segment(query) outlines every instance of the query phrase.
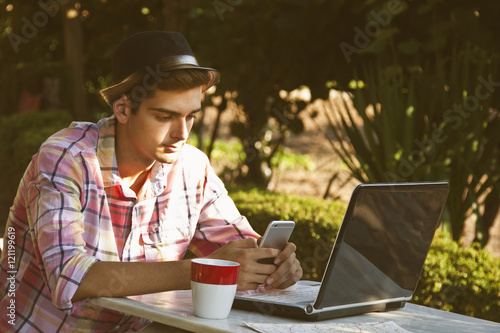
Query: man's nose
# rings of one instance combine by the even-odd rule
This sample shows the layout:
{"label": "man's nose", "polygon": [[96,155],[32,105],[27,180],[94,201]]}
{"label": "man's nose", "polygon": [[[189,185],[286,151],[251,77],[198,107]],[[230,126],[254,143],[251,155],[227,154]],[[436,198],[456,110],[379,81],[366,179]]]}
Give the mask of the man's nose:
{"label": "man's nose", "polygon": [[174,125],[172,136],[178,139],[182,140],[186,140],[188,137],[190,130],[189,124],[185,118],[178,118]]}

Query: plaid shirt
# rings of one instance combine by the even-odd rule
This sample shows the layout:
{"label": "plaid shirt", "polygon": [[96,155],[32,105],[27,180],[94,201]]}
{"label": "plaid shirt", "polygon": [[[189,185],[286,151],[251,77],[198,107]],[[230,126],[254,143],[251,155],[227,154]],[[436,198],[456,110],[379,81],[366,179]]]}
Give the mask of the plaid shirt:
{"label": "plaid shirt", "polygon": [[[204,154],[192,146],[185,145],[174,164],[155,163],[142,189],[137,194],[122,183],[115,160],[115,120],[114,116],[96,123],[75,123],[50,137],[33,158],[22,180],[7,222],[0,272],[0,313],[8,312],[0,317],[0,332],[105,332],[111,330],[115,332],[137,331],[147,324],[146,320],[94,306],[85,301],[71,302],[73,296],[86,273],[96,261],[169,261],[182,259],[188,249],[198,256],[206,256],[230,240],[258,236],[239,213],[220,180],[215,174]],[[110,281],[110,290],[118,285],[120,277],[116,277],[116,281]]]}

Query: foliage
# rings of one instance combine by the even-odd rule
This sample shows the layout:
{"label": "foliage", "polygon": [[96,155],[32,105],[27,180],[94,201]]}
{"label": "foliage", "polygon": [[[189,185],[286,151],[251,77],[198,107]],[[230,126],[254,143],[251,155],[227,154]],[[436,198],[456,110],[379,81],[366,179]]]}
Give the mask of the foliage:
{"label": "foliage", "polygon": [[275,156],[271,160],[271,164],[274,168],[286,170],[291,170],[297,167],[300,167],[306,170],[312,170],[315,168],[315,164],[308,155],[294,153],[292,149],[285,147],[277,152]]}
{"label": "foliage", "polygon": [[[473,69],[476,64],[471,61],[469,52],[448,60],[438,57],[434,66],[424,66],[406,71],[401,68],[374,66],[366,66],[362,75],[364,86],[353,91],[353,108],[345,104],[340,107],[330,107],[330,122],[335,138],[341,144],[332,146],[360,182],[391,182],[435,180],[449,180],[451,189],[447,207],[448,217],[455,240],[460,237],[466,218],[473,213],[477,216],[477,239],[488,229],[481,224],[479,209],[485,194],[489,192],[500,181],[500,174],[494,167],[497,163],[500,144],[500,113],[490,110],[492,94],[488,93],[483,84],[488,77],[488,72]],[[475,94],[485,88],[487,98],[480,99]],[[477,63],[486,63],[488,59],[478,58]],[[470,102],[477,103],[471,109]]]}
{"label": "foliage", "polygon": [[[223,9],[214,6],[214,2],[202,1],[197,10],[192,13],[193,20],[187,31],[188,39],[192,41],[195,49],[208,64],[221,70],[221,82],[217,89],[223,93],[228,90],[238,92],[235,102],[243,108],[246,119],[233,123],[233,132],[242,142],[246,155],[245,162],[247,173],[242,173],[241,181],[249,181],[265,186],[269,180],[272,154],[284,141],[287,133],[301,131],[303,127],[301,115],[306,103],[291,101],[280,96],[280,90],[291,91],[303,85],[309,86],[314,97],[326,95],[327,91],[324,83],[335,73],[337,78],[348,72],[345,68],[332,65],[343,56],[338,46],[343,34],[337,27],[347,20],[343,8],[348,1],[331,1],[319,0],[304,2],[289,0],[266,2],[247,0]],[[266,134],[269,130],[273,133],[272,140],[266,140]],[[275,127],[270,126],[271,121],[277,123]],[[329,37],[321,40],[324,35]]]}
{"label": "foliage", "polygon": [[[228,166],[231,169],[237,168],[243,159],[243,148],[240,142],[236,140],[223,140],[219,139],[214,142],[214,145],[211,156],[211,163],[216,165],[221,164]],[[188,140],[188,143],[194,146],[199,147],[203,150],[211,143],[209,138],[203,139],[203,145],[200,146],[198,136],[195,134],[191,133]]]}
{"label": "foliage", "polygon": [[[140,1],[134,0],[124,0],[119,2],[103,1],[79,2],[75,9],[79,14],[85,49],[85,88],[87,98],[89,121],[107,107],[97,92],[111,83],[111,58],[114,47],[125,37],[139,31],[172,28],[171,22],[185,21],[174,28],[186,35],[200,63],[220,70],[223,78],[216,94],[224,94],[227,90],[237,92],[236,102],[243,107],[247,118],[235,125],[239,130],[233,133],[240,138],[246,154],[245,163],[249,168],[238,168],[249,172],[241,177],[264,185],[269,179],[269,168],[273,167],[271,160],[282,145],[288,132],[301,132],[303,125],[299,116],[306,104],[284,100],[279,95],[280,89],[290,91],[304,84],[312,88],[314,96],[325,95],[327,90],[323,83],[333,75],[338,79],[348,72],[343,66],[337,67],[332,65],[343,56],[338,46],[342,38],[342,21],[346,22],[351,16],[344,14],[348,1],[317,0],[309,2],[299,2],[295,0],[282,0],[275,2],[261,2],[253,0],[234,2],[204,0],[190,3],[192,9],[186,14],[171,7],[174,2],[155,0]],[[24,65],[51,62],[65,63],[64,37],[68,32],[61,22],[62,8],[54,1],[50,18],[31,33],[26,44],[20,44],[15,53],[11,41],[12,34],[22,37],[27,21],[31,21],[35,13],[45,14],[41,2],[30,2],[21,0],[13,4],[9,2],[0,5],[0,10],[5,10],[7,15],[0,17],[0,47],[7,52],[0,53],[0,59],[13,75],[0,76],[0,89],[9,105],[0,105],[0,114],[6,114],[16,109],[21,91],[25,90],[29,80],[19,79],[12,84],[11,79],[31,74]],[[272,128],[273,140],[266,145],[263,138],[271,119],[279,125]],[[61,82],[61,96],[72,96],[70,85]],[[68,71],[62,70],[50,74],[59,79]],[[35,78],[43,80],[47,74],[40,74]],[[325,35],[329,38],[317,43]],[[63,108],[72,104],[64,103]]]}
{"label": "foliage", "polygon": [[42,143],[52,134],[58,130],[68,126],[71,122],[71,115],[65,111],[53,111],[49,112],[30,112],[19,114],[15,114],[0,118],[0,133],[2,133],[2,141],[10,144],[0,145],[0,173],[2,176],[0,179],[0,188],[2,188],[0,196],[0,232],[3,232],[3,228],[7,219],[8,211],[14,199],[20,181],[32,157],[37,151]]}
{"label": "foliage", "polygon": [[500,259],[491,257],[487,251],[480,248],[478,244],[465,248],[461,247],[446,234],[441,232],[436,235],[430,251],[412,302],[423,305],[494,321],[500,322]]}
{"label": "foliage", "polygon": [[[418,304],[480,318],[500,322],[500,259],[491,257],[488,252],[476,245],[464,249],[446,233],[438,230],[434,239],[412,301]],[[270,220],[294,220],[297,224],[290,240],[298,245],[297,256],[301,262],[304,272],[303,279],[321,280],[328,258],[328,254],[333,244],[346,208],[345,204],[317,199],[283,195],[253,188],[240,188],[228,189],[231,196],[242,214],[246,216],[256,231],[262,234]]]}
{"label": "foliage", "polygon": [[[65,49],[64,36],[67,32],[63,26],[63,5],[69,1],[34,1],[20,0],[0,3],[0,50],[0,60],[3,65],[0,75],[0,95],[5,103],[0,104],[0,115],[7,115],[14,112],[17,108],[21,92],[26,89],[38,92],[43,91],[42,80],[47,77],[61,79],[60,88],[61,108],[69,108],[72,94],[70,81],[72,73],[68,73],[68,69],[65,59]],[[118,1],[81,1],[76,5],[82,25],[85,56],[85,94],[89,111],[89,121],[95,120],[95,115],[108,108],[99,94],[99,90],[108,86],[111,82],[111,61],[113,50],[123,38],[139,31],[161,29],[165,27],[165,18],[162,1],[154,0],[124,0]],[[44,20],[44,13],[48,19]]]}
{"label": "foliage", "polygon": [[[476,239],[486,245],[493,219],[484,216],[495,216],[496,212],[480,213],[480,208],[491,193],[494,199],[499,191],[500,170],[496,167],[499,158],[500,134],[499,92],[494,78],[498,77],[500,56],[498,39],[487,32],[489,14],[490,5],[483,2],[474,5],[462,3],[452,6],[446,2],[406,3],[397,10],[390,13],[385,1],[375,1],[362,9],[367,15],[364,26],[378,24],[377,37],[368,40],[358,50],[356,57],[346,53],[354,63],[352,84],[343,88],[352,91],[353,108],[346,105],[329,115],[335,139],[340,142],[333,147],[357,179],[363,182],[374,182],[448,180],[450,184],[450,194],[446,210],[446,220],[455,240],[460,239],[466,219],[473,215],[476,220]],[[475,39],[469,28],[485,34]],[[384,13],[385,25],[380,19]],[[497,210],[498,204],[491,208]]]}
{"label": "foliage", "polygon": [[[225,139],[217,139],[214,143],[210,158],[212,166],[217,170],[221,169],[218,173],[219,177],[223,179],[226,183],[234,183],[238,175],[235,171],[239,169],[244,161],[246,156],[243,146],[240,141],[233,139],[229,140]],[[281,149],[277,150],[270,162],[273,170],[289,170],[299,168],[307,170],[311,170],[315,168],[314,162],[311,160],[310,156],[297,153],[291,149],[282,147]],[[200,147],[198,138],[196,134],[191,134],[188,141],[191,145],[199,147],[203,150],[212,143],[208,138],[203,140],[205,142]]]}
{"label": "foliage", "polygon": [[[311,89],[312,98],[325,97],[330,87],[345,87],[352,78],[352,68],[389,49],[397,53],[399,59],[387,58],[396,64],[418,53],[430,54],[435,51],[451,49],[449,41],[457,37],[483,48],[498,48],[500,37],[492,32],[498,30],[499,22],[494,14],[499,11],[499,4],[488,0],[468,1],[428,1],[422,2],[378,0],[368,1],[324,0],[304,1],[290,0],[268,1],[184,1],[182,6],[174,8],[180,2],[153,0],[122,0],[77,2],[76,10],[82,27],[85,56],[85,89],[90,118],[108,108],[97,92],[111,83],[111,58],[114,47],[125,37],[140,31],[158,29],[178,29],[187,36],[200,63],[220,70],[223,78],[216,93],[236,92],[236,103],[242,107],[246,118],[234,126],[246,154],[246,179],[262,184],[266,184],[266,172],[271,166],[272,153],[282,145],[287,133],[300,131],[303,126],[301,116],[304,105],[280,98],[280,90],[290,91],[304,85]],[[16,109],[21,91],[26,90],[30,83],[51,76],[61,79],[60,96],[71,96],[70,84],[66,84],[71,78],[64,61],[65,54],[64,35],[68,33],[62,25],[63,8],[56,1],[47,9],[42,2],[20,0],[3,2],[0,7],[4,14],[0,16],[0,60],[6,69],[0,75],[0,96],[4,102],[0,107],[0,114],[8,114]],[[280,124],[273,128],[273,140],[263,144],[270,121]],[[34,73],[30,68],[43,68],[45,63],[55,63],[50,73]],[[14,48],[11,37],[14,33],[27,41]],[[33,26],[35,14],[41,18],[48,9],[47,21]],[[68,101],[62,101],[61,108],[72,104]],[[182,20],[183,24],[171,24]]]}

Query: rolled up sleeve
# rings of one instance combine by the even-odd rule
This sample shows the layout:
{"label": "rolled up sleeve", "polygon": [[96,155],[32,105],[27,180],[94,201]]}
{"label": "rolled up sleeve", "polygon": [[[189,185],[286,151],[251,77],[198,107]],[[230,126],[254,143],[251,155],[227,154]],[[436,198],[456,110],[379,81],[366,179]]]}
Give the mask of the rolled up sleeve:
{"label": "rolled up sleeve", "polygon": [[232,199],[228,196],[227,191],[222,182],[216,175],[212,168],[208,165],[206,177],[206,185],[204,193],[204,204],[202,208],[194,237],[191,242],[189,249],[198,256],[205,256],[210,254],[231,240],[250,238],[260,238],[259,234],[255,232],[246,218],[240,214]]}
{"label": "rolled up sleeve", "polygon": [[81,168],[76,159],[67,148],[51,145],[45,145],[39,152],[34,170],[36,174],[28,189],[28,216],[36,253],[42,272],[42,276],[50,291],[53,304],[60,309],[70,313],[72,306],[71,300],[85,275],[97,259],[86,254],[85,247],[86,243],[83,238],[84,225],[81,200],[83,180]]}

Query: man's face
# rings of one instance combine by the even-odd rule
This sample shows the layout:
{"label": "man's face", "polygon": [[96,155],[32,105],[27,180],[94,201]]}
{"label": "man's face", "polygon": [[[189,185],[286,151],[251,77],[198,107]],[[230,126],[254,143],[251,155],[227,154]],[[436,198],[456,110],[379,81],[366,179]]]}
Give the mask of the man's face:
{"label": "man's face", "polygon": [[136,113],[130,115],[130,119],[126,124],[128,140],[131,151],[139,161],[145,165],[149,165],[155,161],[166,163],[174,163],[179,153],[183,147],[187,139],[194,122],[195,116],[201,109],[201,86],[193,89],[185,91],[164,91],[157,89],[153,97],[145,99],[142,101]]}

